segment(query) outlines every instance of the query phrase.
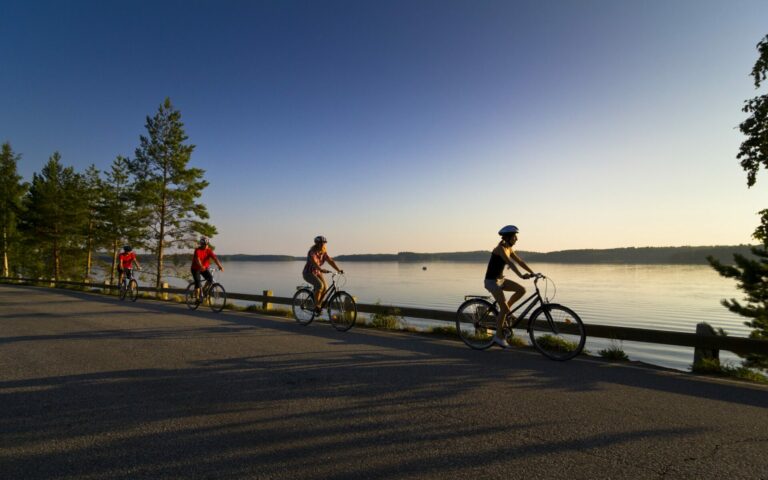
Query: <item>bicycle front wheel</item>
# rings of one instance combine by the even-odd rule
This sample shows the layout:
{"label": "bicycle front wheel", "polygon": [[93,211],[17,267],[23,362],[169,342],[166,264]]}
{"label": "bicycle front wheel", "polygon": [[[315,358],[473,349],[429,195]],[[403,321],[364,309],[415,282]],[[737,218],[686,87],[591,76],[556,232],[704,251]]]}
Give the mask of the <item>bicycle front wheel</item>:
{"label": "bicycle front wheel", "polygon": [[489,348],[493,343],[493,338],[496,328],[496,321],[498,312],[495,306],[486,300],[479,298],[473,298],[462,303],[457,312],[456,325],[456,329],[459,336],[466,345],[474,349],[481,350]]}
{"label": "bicycle front wheel", "polygon": [[127,292],[127,297],[133,302],[137,301],[138,295],[138,285],[136,280],[133,279],[129,282]]}
{"label": "bicycle front wheel", "polygon": [[120,301],[121,300],[125,300],[127,292],[127,286],[124,282],[120,284],[120,285],[118,293]]}
{"label": "bicycle front wheel", "polygon": [[305,326],[311,323],[315,316],[315,304],[313,292],[311,290],[302,288],[300,289],[294,294],[292,302],[292,309],[294,317],[298,323]]}
{"label": "bicycle front wheel", "polygon": [[330,322],[337,331],[348,331],[355,324],[357,313],[355,301],[352,296],[345,292],[338,292],[330,299],[328,307],[328,313]]}
{"label": "bicycle front wheel", "polygon": [[226,303],[226,293],[224,288],[220,283],[215,283],[211,285],[208,294],[208,302],[210,307],[213,311],[218,313],[222,311]]}
{"label": "bicycle front wheel", "polygon": [[584,347],[586,339],[586,333],[583,323],[576,313],[564,306],[555,304],[542,306],[532,313],[528,325],[529,335],[533,346],[541,353],[552,360],[563,361],[571,359],[581,353]]}
{"label": "bicycle front wheel", "polygon": [[199,301],[195,294],[195,287],[194,283],[190,283],[186,289],[185,300],[186,304],[189,309],[193,310],[197,309],[199,305]]}

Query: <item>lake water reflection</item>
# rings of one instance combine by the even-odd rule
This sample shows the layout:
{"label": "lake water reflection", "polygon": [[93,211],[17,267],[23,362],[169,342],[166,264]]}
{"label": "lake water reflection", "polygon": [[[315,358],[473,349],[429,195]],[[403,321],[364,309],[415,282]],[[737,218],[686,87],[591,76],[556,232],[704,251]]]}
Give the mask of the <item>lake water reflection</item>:
{"label": "lake water reflection", "polygon": [[[742,298],[733,281],[721,277],[706,265],[602,265],[536,264],[531,267],[553,279],[556,285],[555,301],[567,305],[576,311],[586,324],[614,325],[694,333],[697,322],[705,321],[716,327],[724,328],[731,336],[747,336],[750,329],[743,324],[743,318],[728,311],[719,302],[724,298]],[[362,303],[375,303],[430,308],[455,311],[465,294],[484,294],[483,281],[486,265],[482,263],[446,262],[420,263],[376,262],[338,262],[348,275],[345,290],[350,292]],[[291,296],[297,285],[304,283],[301,277],[303,262],[228,262],[220,279],[229,292],[260,293],[264,290],[272,290],[275,296]],[[634,359],[686,370],[692,361],[692,349],[625,342],[621,347]],[[595,352],[608,344],[591,338],[587,348]],[[531,291],[533,281],[524,281]],[[736,358],[724,353],[723,357]]]}

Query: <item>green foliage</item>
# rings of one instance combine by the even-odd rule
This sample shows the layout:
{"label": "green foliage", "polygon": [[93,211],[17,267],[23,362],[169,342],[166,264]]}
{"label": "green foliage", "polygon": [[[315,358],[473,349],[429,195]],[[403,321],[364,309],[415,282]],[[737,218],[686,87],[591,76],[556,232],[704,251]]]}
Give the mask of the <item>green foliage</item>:
{"label": "green foliage", "polygon": [[22,178],[17,171],[17,164],[21,157],[19,154],[14,153],[9,142],[5,142],[0,149],[0,275],[8,276],[14,273],[19,273],[20,267],[20,259],[15,256],[20,252],[20,238],[18,234],[18,220],[21,213],[23,196],[27,188],[27,184],[22,182]]}
{"label": "green foliage", "polygon": [[[403,319],[400,313],[399,309],[395,308],[383,313],[373,313],[369,315],[369,324],[377,328],[381,328],[393,330],[399,329]],[[380,307],[380,302],[377,301],[376,305]]]}
{"label": "green foliage", "polygon": [[[750,334],[751,338],[768,341],[768,209],[761,211],[761,223],[752,235],[763,244],[751,249],[754,259],[738,254],[733,255],[735,265],[726,265],[710,256],[708,259],[711,265],[720,275],[737,280],[737,287],[746,294],[746,304],[741,303],[735,299],[723,300],[722,304],[731,311],[751,320],[744,323],[754,329]],[[737,158],[741,160],[741,166],[747,173],[747,183],[749,188],[755,184],[757,173],[762,166],[768,168],[768,95],[762,95],[746,101],[743,111],[751,114],[740,126],[740,130],[747,138],[741,145]],[[755,87],[760,88],[768,72],[768,35],[758,43],[759,57],[752,71]],[[768,355],[751,354],[746,356],[745,367],[768,369]]]}
{"label": "green foliage", "polygon": [[86,208],[81,200],[84,189],[83,177],[76,173],[72,167],[63,167],[59,153],[55,152],[39,174],[35,173],[28,194],[25,198],[25,211],[21,219],[21,226],[25,236],[26,247],[35,257],[29,266],[34,274],[49,276],[58,279],[64,275],[77,276],[76,267],[83,256],[81,228]]}
{"label": "green foliage", "polygon": [[117,256],[123,244],[128,244],[135,248],[143,246],[147,230],[144,221],[147,215],[138,201],[138,196],[135,185],[132,181],[128,171],[129,166],[127,157],[117,156],[113,162],[110,171],[106,173],[105,177],[100,183],[100,193],[97,208],[97,237],[100,246],[110,253],[109,272],[110,283],[116,279]]}
{"label": "green foliage", "polygon": [[206,206],[197,202],[208,182],[203,179],[204,171],[198,168],[189,168],[188,164],[195,146],[184,143],[189,139],[185,134],[180,112],[174,108],[167,97],[154,116],[146,119],[147,136],[140,136],[140,145],[135,152],[135,159],[129,163],[131,171],[136,179],[136,186],[141,204],[147,208],[145,222],[149,229],[149,240],[147,246],[156,256],[156,287],[161,287],[165,254],[167,249],[192,247],[196,235],[210,236],[216,233],[216,228],[204,221],[209,217]]}
{"label": "green foliage", "polygon": [[718,360],[714,359],[705,358],[691,366],[692,372],[700,374],[720,376],[745,380],[761,383],[768,384],[768,378],[760,373],[745,367],[728,364],[721,364]]}
{"label": "green foliage", "polygon": [[620,345],[612,344],[611,346],[605,349],[598,351],[598,353],[601,357],[609,360],[620,361],[627,361],[630,359],[623,350]]}
{"label": "green foliage", "polygon": [[[747,173],[749,188],[755,184],[758,171],[762,167],[768,167],[768,94],[762,94],[746,101],[742,110],[751,115],[738,126],[742,133],[747,137],[741,145],[737,158],[741,160],[741,166]],[[768,73],[768,34],[758,44],[759,57],[753,68],[752,73],[755,88],[760,88]]]}
{"label": "green foliage", "polygon": [[574,351],[577,347],[577,343],[569,341],[560,337],[557,337],[553,335],[544,335],[537,338],[537,343],[544,348],[548,350],[554,351],[558,351],[567,352]]}

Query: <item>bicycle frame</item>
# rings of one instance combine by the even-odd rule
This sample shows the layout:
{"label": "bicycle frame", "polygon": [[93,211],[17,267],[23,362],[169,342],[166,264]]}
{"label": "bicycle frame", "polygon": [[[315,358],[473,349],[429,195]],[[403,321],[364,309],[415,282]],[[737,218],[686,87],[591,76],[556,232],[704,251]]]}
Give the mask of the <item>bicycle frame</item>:
{"label": "bicycle frame", "polygon": [[[534,280],[535,293],[534,292],[514,308],[507,313],[507,318],[525,307],[525,309],[521,314],[516,316],[516,320],[513,325],[508,325],[510,329],[514,328],[534,309],[538,306],[543,306],[547,303],[540,294],[538,283],[539,277]],[[489,298],[486,296],[468,296],[466,297]],[[498,307],[498,301],[494,299],[493,306]]]}
{"label": "bicycle frame", "polygon": [[[324,306],[327,299],[331,298],[332,294],[337,291],[336,283],[335,279],[336,279],[337,274],[333,273],[331,279],[331,286],[327,287],[319,302],[320,306]],[[309,287],[314,293],[314,289],[310,286]]]}

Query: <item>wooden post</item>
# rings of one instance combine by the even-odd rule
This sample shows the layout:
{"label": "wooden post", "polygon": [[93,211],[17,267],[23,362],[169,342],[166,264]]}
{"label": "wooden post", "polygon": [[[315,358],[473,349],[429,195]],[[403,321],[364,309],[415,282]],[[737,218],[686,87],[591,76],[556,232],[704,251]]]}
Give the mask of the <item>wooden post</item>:
{"label": "wooden post", "polygon": [[168,294],[167,289],[169,288],[169,284],[167,282],[163,282],[162,285],[163,292],[161,294],[161,299],[167,301],[168,299]]}
{"label": "wooden post", "polygon": [[[272,309],[272,303],[271,303],[266,299],[265,299],[262,304],[262,309],[264,310],[268,310]],[[273,291],[269,290],[264,290],[263,292],[263,296],[268,297],[274,296],[273,295]]]}
{"label": "wooden post", "polygon": [[[719,366],[719,350],[715,349],[704,348],[696,347],[694,351],[694,365],[696,365],[703,360],[714,360]],[[712,326],[705,322],[697,323],[696,330],[696,334],[704,336],[717,336],[718,334]]]}

